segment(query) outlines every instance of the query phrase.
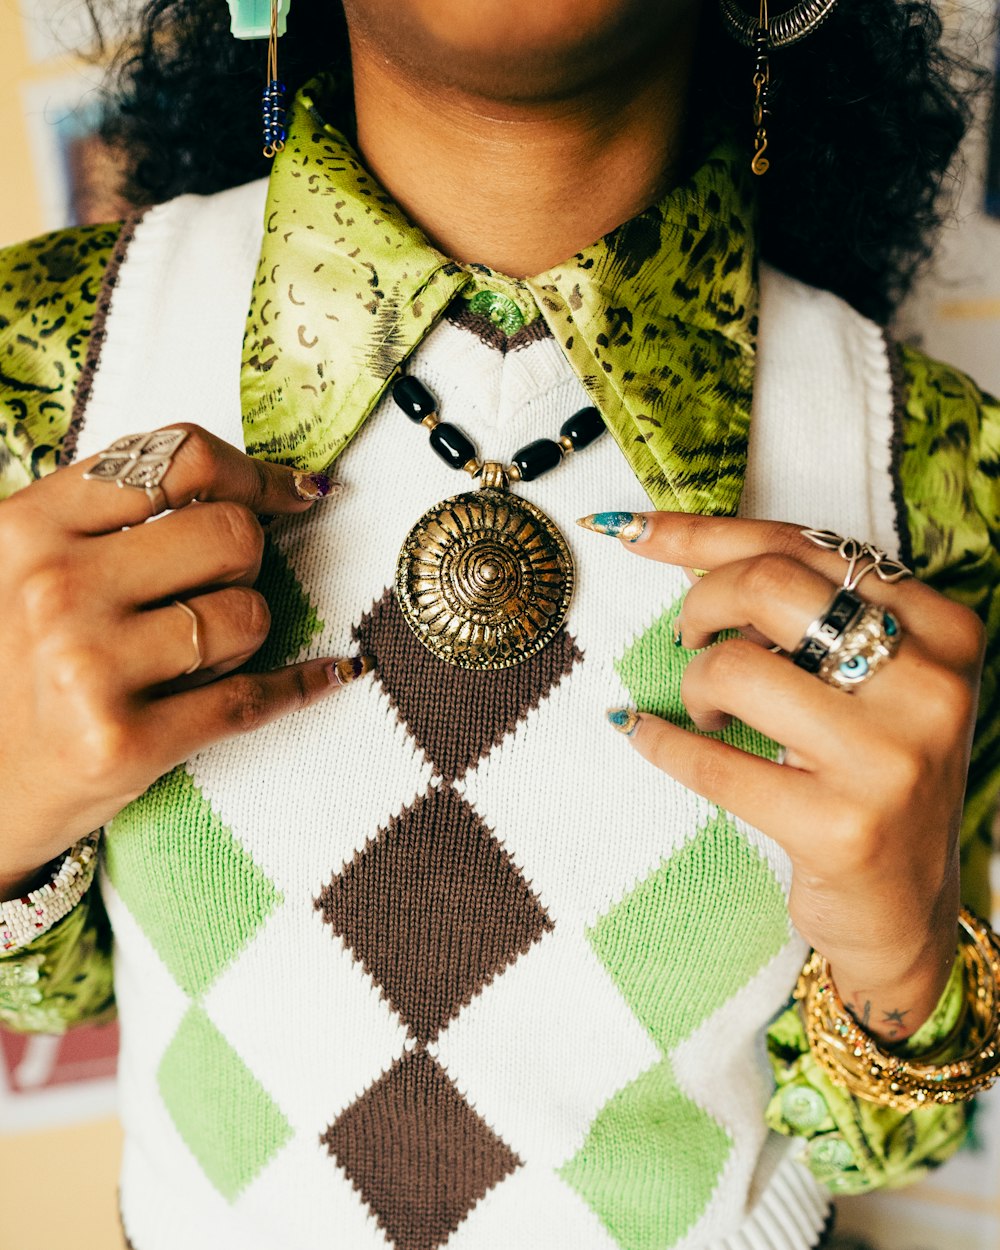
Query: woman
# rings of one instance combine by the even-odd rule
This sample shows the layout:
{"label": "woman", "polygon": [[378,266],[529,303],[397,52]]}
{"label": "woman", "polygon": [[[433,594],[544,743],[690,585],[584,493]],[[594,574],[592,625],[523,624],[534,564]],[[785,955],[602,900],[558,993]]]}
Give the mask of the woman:
{"label": "woman", "polygon": [[[905,1182],[951,1154],[963,1136],[968,1097],[993,1076],[997,958],[988,932],[959,907],[961,858],[967,900],[984,905],[984,866],[1000,771],[996,694],[1000,410],[958,372],[886,342],[880,328],[926,252],[937,190],[966,118],[931,8],[882,0],[795,9],[793,48],[751,16],[692,3],[484,4],[354,1],[296,0],[279,56],[297,94],[285,121],[276,71],[265,94],[265,143],[278,151],[265,184],[242,89],[261,65],[262,46],[233,42],[222,2],[153,0],[146,7],[113,129],[129,153],[136,197],[163,203],[119,227],[66,231],[0,257],[6,632],[3,864],[5,1022],[54,1029],[111,1010],[112,990],[122,1024],[123,1224],[135,1248],[295,1246],[812,1247],[822,1238],[830,1193]],[[766,1031],[778,1088],[760,1059]]]}

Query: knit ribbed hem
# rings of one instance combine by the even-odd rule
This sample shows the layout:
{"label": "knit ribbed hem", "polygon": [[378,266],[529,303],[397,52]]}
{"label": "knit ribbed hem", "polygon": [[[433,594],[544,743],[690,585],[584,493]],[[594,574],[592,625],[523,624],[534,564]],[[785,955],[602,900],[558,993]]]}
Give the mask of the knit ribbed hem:
{"label": "knit ribbed hem", "polygon": [[106,336],[106,323],[110,313],[119,274],[127,256],[137,228],[148,210],[142,209],[132,214],[123,222],[120,233],[104,275],[88,342],[86,358],[76,389],[71,420],[60,449],[58,460],[60,466],[71,463],[75,458],[81,429],[86,418],[86,413]]}
{"label": "knit ribbed hem", "polygon": [[832,1203],[829,1193],[793,1155],[789,1153],[776,1170],[743,1227],[737,1232],[722,1240],[710,1244],[705,1250],[815,1250],[820,1246],[829,1227]]}
{"label": "knit ribbed hem", "polygon": [[896,557],[900,556],[900,529],[893,473],[893,452],[895,437],[895,395],[887,341],[882,329],[874,323],[859,319],[858,325],[862,348],[861,357],[864,370],[864,384],[867,394],[868,488],[872,533],[860,537],[867,538]]}

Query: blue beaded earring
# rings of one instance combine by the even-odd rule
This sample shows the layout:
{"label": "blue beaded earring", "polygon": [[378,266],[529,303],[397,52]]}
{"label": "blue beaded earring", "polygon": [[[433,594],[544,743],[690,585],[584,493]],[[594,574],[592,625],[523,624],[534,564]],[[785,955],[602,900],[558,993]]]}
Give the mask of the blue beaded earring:
{"label": "blue beaded earring", "polygon": [[267,78],[261,101],[262,111],[263,153],[265,157],[272,158],[283,149],[287,138],[285,101],[287,89],[278,76],[278,39],[285,33],[291,0],[228,0],[231,16],[231,31],[236,38],[247,39],[268,38]]}

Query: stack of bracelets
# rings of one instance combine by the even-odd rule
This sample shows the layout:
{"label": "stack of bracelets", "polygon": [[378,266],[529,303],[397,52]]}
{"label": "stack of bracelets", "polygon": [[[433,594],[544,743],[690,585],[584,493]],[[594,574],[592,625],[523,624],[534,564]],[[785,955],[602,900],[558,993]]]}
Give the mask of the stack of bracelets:
{"label": "stack of bracelets", "polygon": [[[832,1081],[858,1097],[905,1112],[933,1104],[947,1104],[970,1099],[992,1085],[1000,1073],[1000,948],[996,934],[965,908],[960,914],[961,950],[965,987],[963,1011],[950,1035],[941,1041],[934,1053],[913,1060],[882,1048],[857,1022],[842,1002],[834,986],[828,961],[815,951],[802,970],[795,993],[803,1014],[810,1049]],[[933,1062],[947,1054],[956,1055],[944,1061]]]}

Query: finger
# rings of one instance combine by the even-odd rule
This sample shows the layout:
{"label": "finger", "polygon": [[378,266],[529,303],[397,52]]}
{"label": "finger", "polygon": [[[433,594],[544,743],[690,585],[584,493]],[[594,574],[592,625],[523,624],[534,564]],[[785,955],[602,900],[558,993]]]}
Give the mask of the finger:
{"label": "finger", "polygon": [[836,589],[830,580],[790,557],[772,552],[720,566],[689,589],[675,625],[684,646],[691,650],[698,650],[710,644],[718,633],[726,629],[756,630],[768,641],[790,651],[797,646],[809,624],[826,609]]}
{"label": "finger", "polygon": [[[815,836],[815,815],[818,785],[811,773],[787,768],[716,740],[693,733],[648,714],[630,713],[630,720],[616,726],[626,732],[633,747],[650,763],[695,792],[765,832],[789,850],[809,836]],[[608,714],[613,724],[616,711]]]}
{"label": "finger", "polygon": [[120,648],[118,668],[128,690],[135,692],[157,686],[193,671],[194,664],[200,670],[224,670],[234,668],[257,652],[267,638],[271,618],[267,603],[258,591],[242,587],[230,587],[157,608],[133,613],[125,620],[124,645]]}
{"label": "finger", "polygon": [[373,670],[374,657],[364,655],[340,660],[312,660],[263,674],[238,673],[206,686],[152,701],[147,708],[147,731],[150,750],[163,764],[163,771],[219,740],[256,730],[279,718],[308,707]]}
{"label": "finger", "polygon": [[859,736],[863,727],[856,702],[793,664],[788,660],[741,638],[718,643],[689,662],[682,677],[681,696],[692,720],[704,733],[722,730],[733,716],[793,750],[799,766],[816,771],[842,771],[853,766],[859,751]]}
{"label": "finger", "polygon": [[[670,512],[629,513],[629,512],[591,514],[578,522],[586,528],[617,536],[631,553],[661,562],[710,571],[730,563],[773,553],[792,557],[840,586],[849,565],[835,551],[819,547],[805,537],[801,526],[782,522]],[[865,578],[858,592],[864,597],[891,607],[902,602],[915,604],[921,613],[929,612],[940,618],[946,600],[911,576],[894,583],[884,583],[873,574]]]}
{"label": "finger", "polygon": [[[159,484],[169,508],[180,509],[196,499],[204,501],[229,500],[262,515],[304,512],[316,499],[329,495],[335,485],[325,474],[301,473],[288,467],[255,459],[198,426],[180,424],[166,428],[185,431],[184,441],[172,452],[168,469]],[[154,508],[144,489],[132,486],[119,487],[114,481],[85,479],[84,474],[98,464],[99,455],[59,471],[38,483],[32,502],[65,528],[80,533],[105,533],[147,521]]]}
{"label": "finger", "polygon": [[251,585],[259,573],[264,543],[263,530],[254,512],[240,504],[228,502],[204,503],[171,513],[152,525],[141,525],[120,532],[97,536],[82,544],[87,558],[100,570],[118,604],[136,606],[173,598],[200,588],[242,582]]}
{"label": "finger", "polygon": [[[810,624],[825,615],[838,588],[824,576],[789,556],[770,553],[722,566],[706,576],[688,591],[675,625],[685,648],[699,651],[724,630],[738,629],[754,640],[792,652],[798,648]],[[938,643],[939,628],[919,612],[905,611],[899,613],[905,621],[904,639],[907,651],[918,641],[928,648]]]}

